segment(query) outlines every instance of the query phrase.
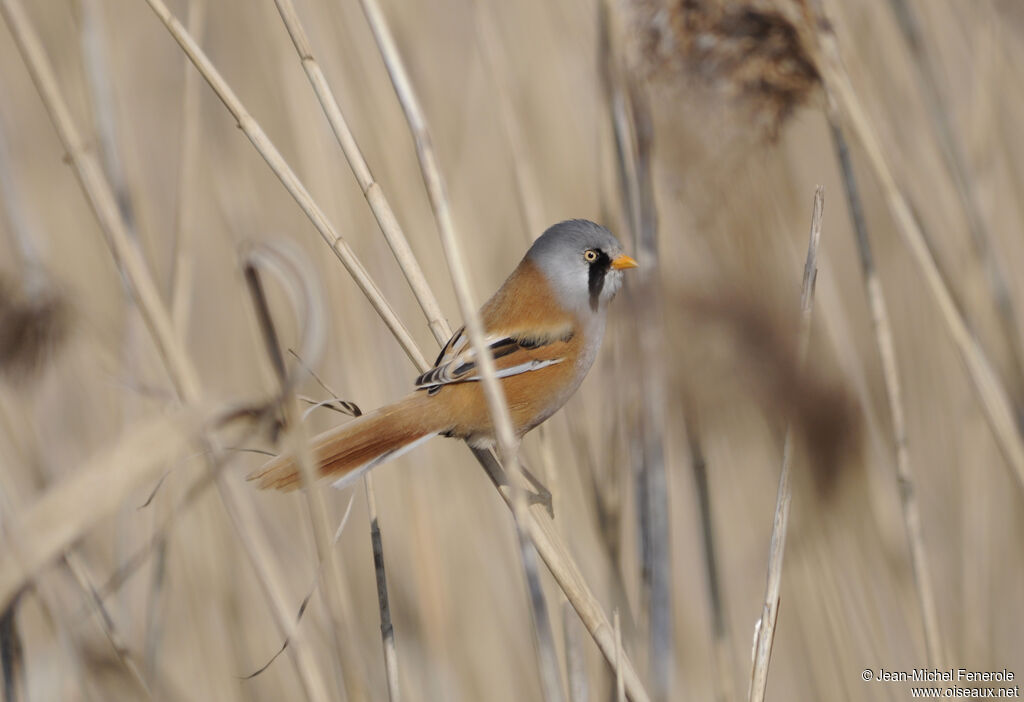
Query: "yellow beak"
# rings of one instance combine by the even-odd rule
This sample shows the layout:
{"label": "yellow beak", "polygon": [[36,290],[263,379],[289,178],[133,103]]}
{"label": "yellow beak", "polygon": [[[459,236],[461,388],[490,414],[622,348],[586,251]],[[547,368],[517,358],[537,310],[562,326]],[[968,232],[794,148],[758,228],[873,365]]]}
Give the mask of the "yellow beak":
{"label": "yellow beak", "polygon": [[637,261],[628,255],[622,254],[611,261],[611,268],[618,270],[628,269],[638,267]]}

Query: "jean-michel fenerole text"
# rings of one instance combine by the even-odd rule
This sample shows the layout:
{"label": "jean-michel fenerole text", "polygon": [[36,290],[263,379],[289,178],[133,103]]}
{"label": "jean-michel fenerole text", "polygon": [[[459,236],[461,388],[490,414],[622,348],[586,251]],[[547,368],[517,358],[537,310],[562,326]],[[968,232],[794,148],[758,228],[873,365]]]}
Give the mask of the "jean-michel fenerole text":
{"label": "jean-michel fenerole text", "polygon": [[1005,668],[997,671],[975,671],[962,668],[954,669],[915,669],[908,671],[898,671],[879,668],[876,673],[874,681],[901,681],[924,682],[944,681],[955,682],[1008,682],[1013,681],[1015,677],[1014,672]]}

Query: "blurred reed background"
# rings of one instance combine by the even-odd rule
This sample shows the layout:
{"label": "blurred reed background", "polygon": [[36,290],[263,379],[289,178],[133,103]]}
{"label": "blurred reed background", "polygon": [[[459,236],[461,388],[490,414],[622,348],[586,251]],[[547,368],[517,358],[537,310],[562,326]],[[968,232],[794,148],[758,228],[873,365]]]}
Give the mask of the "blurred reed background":
{"label": "blurred reed background", "polygon": [[[568,408],[526,439],[520,455],[553,492],[554,533],[569,551],[640,675],[633,700],[747,699],[756,622],[761,617],[783,447],[792,426],[792,506],[767,699],[906,700],[906,685],[862,682],[864,668],[958,667],[1023,671],[1021,459],[1024,147],[1024,12],[1015,0],[877,0],[861,3],[743,0],[488,2],[384,0],[383,11],[425,112],[477,303],[492,293],[546,225],[577,216],[610,226],[643,266],[616,303],[600,360]],[[417,370],[334,255],[146,2],[0,0],[6,25],[0,34],[0,547],[5,700],[388,698],[366,492],[317,488],[332,526],[350,509],[332,567],[321,569],[307,508],[317,515],[317,499],[253,491],[243,477],[266,457],[234,448],[281,449],[266,421],[199,444],[179,408],[271,408],[278,391],[241,268],[255,241],[296,246],[306,286],[325,312],[304,323],[280,284],[267,287],[282,345],[297,349],[310,324],[326,333],[322,352],[306,359],[328,388],[367,411],[406,393]],[[436,441],[372,473],[398,662],[390,690],[408,700],[517,700],[545,698],[513,520],[471,453],[454,441]],[[169,4],[360,260],[429,360],[438,345],[326,121],[274,2],[175,0]],[[449,322],[461,320],[411,135],[360,3],[295,0],[312,51]],[[614,700],[617,676],[543,566],[541,576],[561,683],[549,699]],[[120,221],[149,271],[186,361],[154,342],[132,275],[122,276],[72,164],[95,158],[116,195],[106,221]],[[16,42],[34,31],[82,141],[79,155],[59,138]],[[799,362],[800,285],[816,184],[826,192],[808,362]],[[848,145],[874,264],[868,288],[834,140],[841,131]],[[289,357],[300,396],[328,400],[328,391]],[[250,679],[280,648],[302,602],[320,580],[286,653]],[[308,418],[310,433],[347,419],[323,408]],[[938,266],[930,277],[913,235],[918,227]],[[209,449],[225,469],[215,488],[204,477]],[[890,322],[877,327],[880,299]]]}

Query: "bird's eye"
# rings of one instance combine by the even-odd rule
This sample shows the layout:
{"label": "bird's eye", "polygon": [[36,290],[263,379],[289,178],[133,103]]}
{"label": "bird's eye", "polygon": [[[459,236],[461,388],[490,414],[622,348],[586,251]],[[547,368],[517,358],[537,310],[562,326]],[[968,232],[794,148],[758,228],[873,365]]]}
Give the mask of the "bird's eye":
{"label": "bird's eye", "polygon": [[591,249],[589,249],[584,252],[584,257],[587,262],[593,262],[597,260],[598,256],[597,252]]}

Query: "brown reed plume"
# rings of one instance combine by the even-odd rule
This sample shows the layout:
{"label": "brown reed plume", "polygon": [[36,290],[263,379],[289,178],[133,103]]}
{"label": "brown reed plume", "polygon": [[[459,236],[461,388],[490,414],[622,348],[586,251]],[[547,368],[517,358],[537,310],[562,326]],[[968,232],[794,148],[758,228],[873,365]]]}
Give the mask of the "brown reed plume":
{"label": "brown reed plume", "polygon": [[777,138],[781,126],[797,107],[806,102],[818,85],[819,75],[800,26],[810,22],[806,4],[800,0],[638,0],[627,5],[633,32],[631,63],[637,73],[659,89],[702,89],[705,97],[725,99],[745,113],[755,127],[771,139]]}
{"label": "brown reed plume", "polygon": [[0,374],[15,380],[23,379],[37,370],[52,357],[53,353],[67,337],[70,318],[70,310],[66,299],[50,286],[33,291],[0,276]]}

